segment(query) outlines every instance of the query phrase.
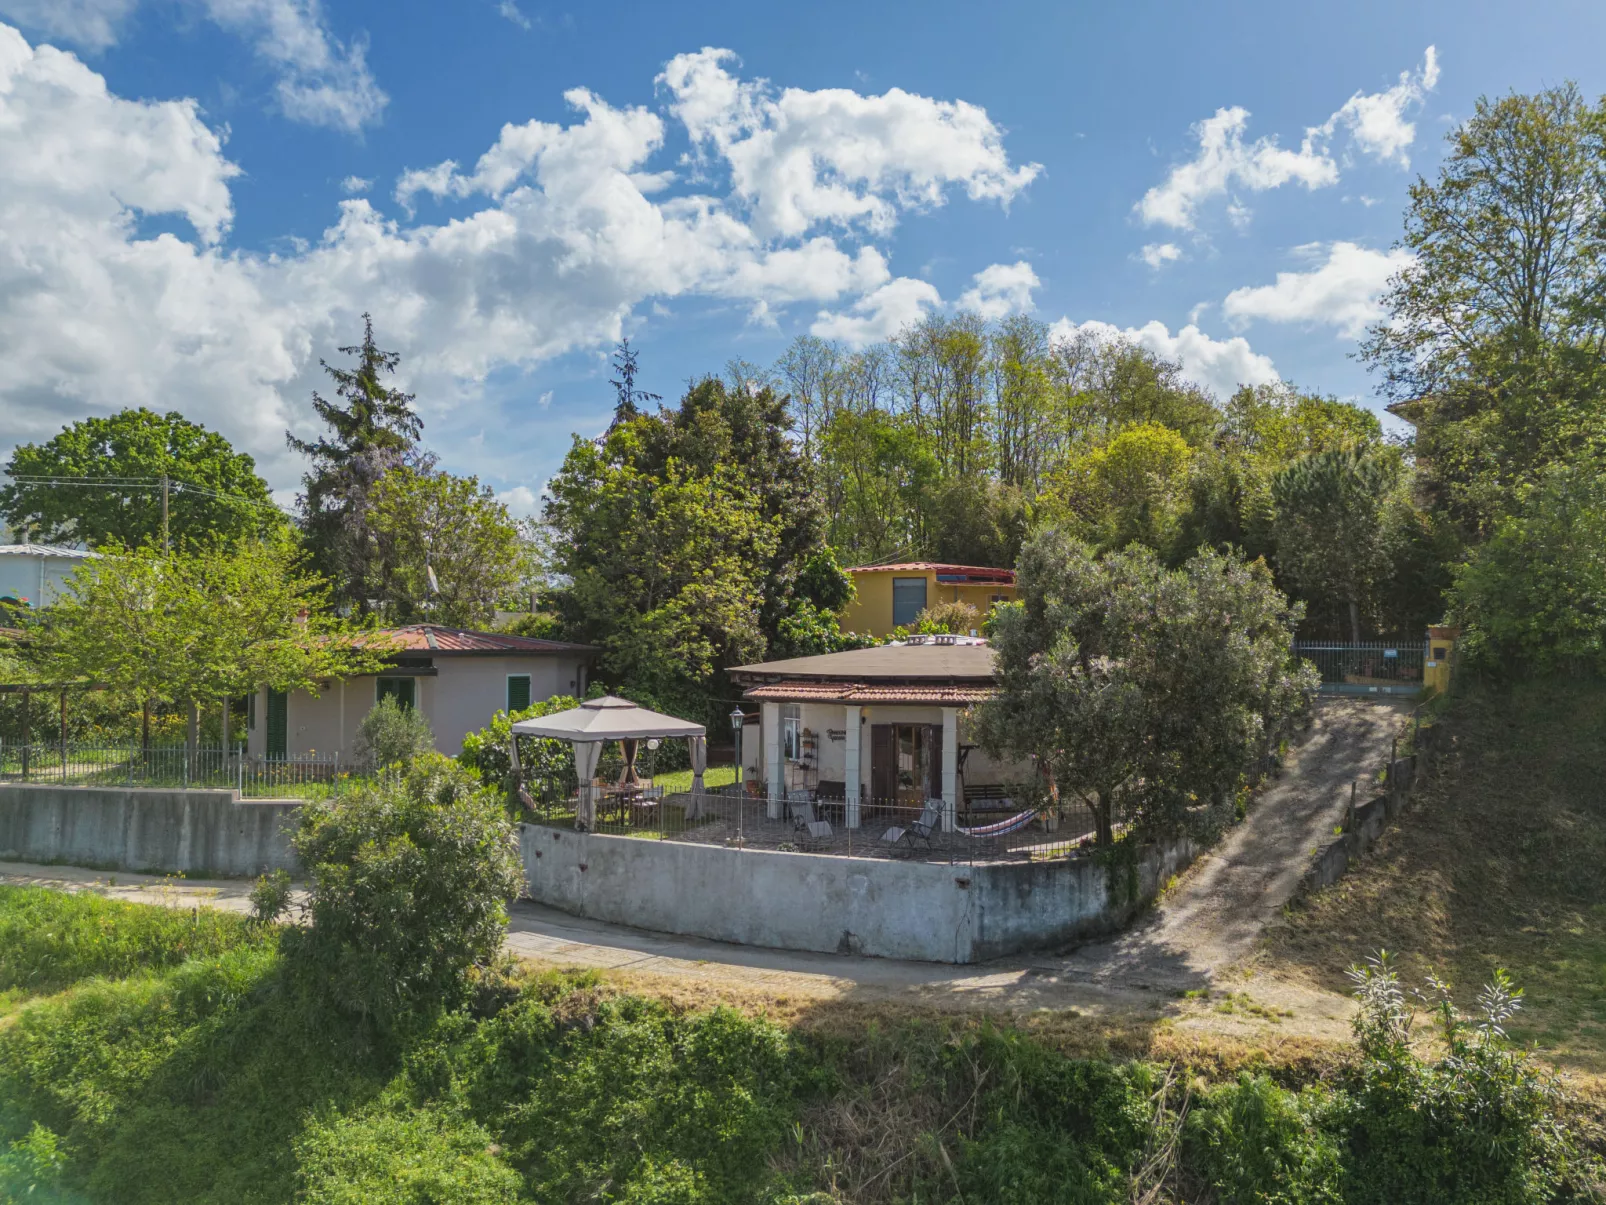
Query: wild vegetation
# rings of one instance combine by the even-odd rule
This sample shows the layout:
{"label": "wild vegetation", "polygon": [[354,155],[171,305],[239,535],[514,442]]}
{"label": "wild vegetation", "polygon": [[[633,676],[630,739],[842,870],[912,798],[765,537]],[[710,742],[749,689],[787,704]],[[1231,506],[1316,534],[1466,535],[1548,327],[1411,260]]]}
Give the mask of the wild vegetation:
{"label": "wild vegetation", "polygon": [[298,968],[293,932],[252,920],[0,887],[0,930],[28,938],[0,946],[6,1024],[0,1028],[0,1191],[19,1201],[217,1202],[751,1202],[916,1201],[1107,1202],[1133,1199],[1398,1202],[1580,1200],[1599,1170],[1562,1117],[1550,1080],[1498,1035],[1512,1004],[1503,986],[1485,996],[1489,1012],[1465,1021],[1447,1009],[1441,1054],[1421,1057],[1407,1045],[1402,990],[1385,967],[1367,974],[1356,1053],[1321,1072],[1273,1063],[1222,1075],[1213,1066],[1071,1056],[1012,1026],[951,1019],[788,1027],[726,1008],[688,1012],[610,988],[593,975],[467,978],[452,1007],[424,1009],[401,1030],[372,1023]]}

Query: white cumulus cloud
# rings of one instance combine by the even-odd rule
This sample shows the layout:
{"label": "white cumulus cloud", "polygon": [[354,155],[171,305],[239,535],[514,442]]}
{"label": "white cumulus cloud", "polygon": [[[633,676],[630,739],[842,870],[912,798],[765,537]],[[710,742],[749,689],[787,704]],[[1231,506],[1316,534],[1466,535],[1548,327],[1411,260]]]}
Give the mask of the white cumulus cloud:
{"label": "white cumulus cloud", "polygon": [[1038,175],[1039,164],[1011,165],[1003,146],[1003,133],[980,107],[961,101],[940,101],[894,88],[876,97],[845,89],[774,89],[764,80],[740,81],[726,68],[737,59],[729,50],[707,48],[671,59],[658,81],[669,94],[671,112],[684,124],[695,146],[711,151],[729,167],[734,192],[752,206],[755,225],[761,232],[795,236],[822,222],[886,233],[894,226],[899,209],[942,204],[948,187],[961,185],[972,199],[1008,203]]}
{"label": "white cumulus cloud", "polygon": [[1012,314],[1028,312],[1033,307],[1032,292],[1042,285],[1033,268],[1025,260],[1011,264],[993,264],[974,275],[972,288],[961,295],[959,302],[961,308],[972,311],[989,320],[996,320]]}
{"label": "white cumulus cloud", "polygon": [[1220,397],[1226,397],[1243,384],[1255,385],[1276,382],[1280,377],[1269,357],[1253,351],[1245,338],[1238,336],[1219,341],[1202,332],[1196,325],[1189,323],[1173,334],[1164,323],[1154,320],[1135,328],[1122,328],[1097,320],[1077,323],[1063,317],[1050,328],[1054,338],[1070,338],[1083,331],[1105,340],[1125,340],[1166,359],[1180,363],[1182,374],[1192,382]]}
{"label": "white cumulus cloud", "polygon": [[899,277],[888,282],[859,300],[845,312],[821,311],[811,327],[811,333],[821,338],[839,340],[854,349],[887,339],[907,326],[919,322],[930,310],[941,306],[941,298],[937,289],[928,282],[908,277]]}
{"label": "white cumulus cloud", "polygon": [[372,179],[358,176],[354,174],[346,177],[342,180],[340,186],[342,191],[348,195],[355,195],[368,192],[371,188],[373,183]]}
{"label": "white cumulus cloud", "polygon": [[1177,245],[1169,243],[1149,243],[1142,248],[1138,257],[1151,268],[1157,270],[1161,268],[1165,263],[1179,260],[1183,254]]}
{"label": "white cumulus cloud", "polygon": [[[244,37],[277,74],[276,93],[280,109],[292,120],[354,131],[377,120],[389,99],[372,76],[366,62],[366,42],[362,38],[343,43],[330,30],[319,0],[187,0],[187,6],[198,10],[217,25]],[[32,30],[99,52],[114,44],[139,0],[0,0],[0,14]]]}
{"label": "white cumulus cloud", "polygon": [[1334,326],[1346,338],[1360,338],[1367,326],[1384,316],[1377,299],[1390,277],[1414,262],[1410,252],[1396,248],[1383,253],[1343,240],[1329,245],[1316,244],[1298,249],[1308,259],[1325,258],[1311,270],[1279,272],[1273,284],[1235,289],[1223,301],[1223,312],[1238,327],[1256,319],[1282,323],[1322,324]]}
{"label": "white cumulus cloud", "polygon": [[[1341,168],[1332,148],[1337,132],[1347,131],[1355,148],[1378,159],[1406,164],[1405,150],[1415,138],[1415,126],[1405,115],[1420,106],[1440,75],[1436,49],[1430,46],[1418,71],[1403,73],[1397,85],[1377,94],[1356,93],[1321,124],[1307,128],[1297,150],[1282,146],[1273,135],[1246,141],[1249,111],[1240,106],[1224,107],[1192,128],[1199,147],[1192,158],[1173,167],[1165,180],[1148,191],[1135,207],[1143,223],[1186,230],[1195,227],[1198,207],[1207,200],[1239,189],[1253,193],[1296,183],[1312,190],[1337,183]],[[1248,220],[1248,209],[1234,197],[1232,215],[1237,226]]]}
{"label": "white cumulus cloud", "polygon": [[[882,249],[823,215],[799,234],[782,234],[758,222],[751,199],[732,190],[669,194],[656,158],[665,140],[665,119],[643,108],[614,107],[584,89],[570,94],[578,113],[572,122],[511,124],[468,172],[443,163],[403,194],[439,193],[457,206],[449,221],[387,215],[364,195],[343,199],[320,237],[271,256],[228,247],[235,166],[191,100],[124,100],[79,59],[0,25],[0,345],[14,350],[0,359],[0,445],[49,437],[70,419],[138,405],[180,410],[251,452],[274,487],[291,486],[305,466],[283,446],[286,427],[306,435],[317,426],[307,401],[313,388],[327,388],[317,361],[356,339],[363,310],[374,313],[380,345],[402,353],[402,387],[417,392],[429,439],[452,464],[452,425],[505,376],[567,353],[605,347],[620,337],[631,314],[682,297],[724,298],[749,307],[809,305],[821,330],[854,342],[881,338],[942,303],[928,282],[893,277]],[[528,481],[533,445],[561,447],[572,418],[554,416],[533,398],[502,437],[471,453],[474,472],[511,486]],[[151,234],[143,218],[178,214],[191,229]],[[896,210],[930,202],[892,184],[883,199]],[[981,273],[1001,298],[1027,283]]]}

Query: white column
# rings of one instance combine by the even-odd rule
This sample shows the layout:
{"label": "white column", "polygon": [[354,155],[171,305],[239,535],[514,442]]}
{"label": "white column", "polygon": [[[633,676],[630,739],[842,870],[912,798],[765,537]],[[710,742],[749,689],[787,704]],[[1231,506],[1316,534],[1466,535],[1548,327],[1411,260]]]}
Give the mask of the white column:
{"label": "white column", "polygon": [[860,709],[856,706],[848,706],[846,710],[845,731],[845,819],[847,827],[853,829],[860,827],[861,811],[861,741],[862,731]]}
{"label": "white column", "polygon": [[780,731],[780,704],[773,702],[764,702],[761,706],[761,728],[762,734],[765,778],[768,796],[766,814],[770,819],[780,819],[784,793],[784,765],[781,754]]}
{"label": "white column", "polygon": [[958,708],[946,707],[942,709],[943,715],[941,764],[942,806],[942,827],[944,832],[952,832],[956,828],[958,745]]}

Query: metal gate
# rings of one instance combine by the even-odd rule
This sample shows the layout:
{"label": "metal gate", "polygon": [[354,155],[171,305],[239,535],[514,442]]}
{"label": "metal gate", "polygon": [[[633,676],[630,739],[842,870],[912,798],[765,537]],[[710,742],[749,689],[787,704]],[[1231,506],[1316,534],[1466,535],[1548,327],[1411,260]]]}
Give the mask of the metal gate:
{"label": "metal gate", "polygon": [[1415,694],[1423,689],[1427,641],[1420,637],[1360,642],[1295,641],[1295,653],[1312,662],[1321,674],[1321,692],[1335,694]]}

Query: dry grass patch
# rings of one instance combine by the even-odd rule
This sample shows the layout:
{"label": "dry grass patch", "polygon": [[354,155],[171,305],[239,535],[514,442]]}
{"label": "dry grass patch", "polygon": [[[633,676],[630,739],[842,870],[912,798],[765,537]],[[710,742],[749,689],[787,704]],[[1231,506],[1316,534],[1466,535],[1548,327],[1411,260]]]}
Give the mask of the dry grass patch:
{"label": "dry grass patch", "polygon": [[1407,979],[1432,971],[1450,980],[1466,1005],[1497,966],[1510,970],[1526,990],[1526,1006],[1511,1030],[1520,1040],[1536,1041],[1557,1064],[1595,1075],[1606,1074],[1606,819],[1606,685],[1549,680],[1504,691],[1471,691],[1454,701],[1445,716],[1435,764],[1411,807],[1346,878],[1307,901],[1266,934],[1262,966],[1336,991],[1346,990],[1345,969],[1381,947],[1397,952]]}

